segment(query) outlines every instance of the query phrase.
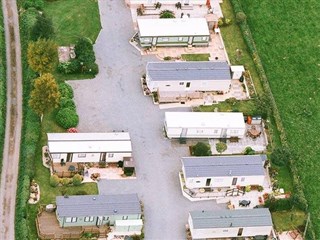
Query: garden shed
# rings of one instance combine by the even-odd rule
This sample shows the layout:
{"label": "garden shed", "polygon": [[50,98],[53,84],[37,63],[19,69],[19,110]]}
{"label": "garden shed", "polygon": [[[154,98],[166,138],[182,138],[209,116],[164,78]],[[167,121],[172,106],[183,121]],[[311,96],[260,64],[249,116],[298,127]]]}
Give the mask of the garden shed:
{"label": "garden shed", "polygon": [[255,209],[229,210],[203,211],[193,211],[189,213],[189,217],[188,222],[190,228],[191,234],[193,240],[199,239],[230,238],[248,237],[263,236],[270,236],[272,233],[273,225],[270,211],[266,208],[257,208]]}
{"label": "garden shed", "polygon": [[168,138],[243,138],[245,133],[245,125],[243,113],[235,112],[165,112],[164,129]]}
{"label": "garden shed", "polygon": [[250,185],[258,185],[263,186],[265,175],[264,163],[267,158],[266,155],[234,155],[230,156],[221,156],[199,157],[184,157],[181,159],[182,165],[182,170],[186,187],[190,189],[201,188],[234,188],[238,186],[244,187]]}
{"label": "garden shed", "polygon": [[205,18],[172,18],[170,19],[137,19],[138,27],[139,40],[141,47],[171,46],[208,46],[210,38],[210,35],[207,23]]}
{"label": "garden shed", "polygon": [[132,157],[132,148],[130,136],[128,132],[113,132],[109,133],[47,133],[48,141],[48,145],[49,153],[53,162],[53,163],[70,162],[82,163],[97,162],[115,162],[122,161],[126,157]]}

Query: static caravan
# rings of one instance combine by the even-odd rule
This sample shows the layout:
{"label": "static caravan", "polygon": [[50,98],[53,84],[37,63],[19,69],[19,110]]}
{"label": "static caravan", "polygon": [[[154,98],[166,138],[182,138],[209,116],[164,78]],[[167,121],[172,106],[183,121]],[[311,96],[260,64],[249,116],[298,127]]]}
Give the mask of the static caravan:
{"label": "static caravan", "polygon": [[146,83],[150,92],[158,92],[159,103],[170,102],[176,102],[187,101],[193,99],[198,99],[203,98],[203,92],[213,92],[226,93],[230,90],[231,84],[231,74],[230,67],[227,62],[199,61],[197,62],[149,62],[146,67]]}
{"label": "static caravan", "polygon": [[[173,6],[178,2],[179,2],[183,5],[206,5],[207,1],[208,0],[178,0],[180,1],[174,0],[126,0],[126,2],[129,6],[132,5],[139,5],[143,4],[147,6],[156,4],[158,2],[165,5],[173,5]],[[213,0],[216,1],[218,0]]]}
{"label": "static caravan", "polygon": [[137,19],[139,40],[141,47],[173,46],[208,46],[209,42],[210,35],[207,23],[205,18],[176,18],[172,19]]}
{"label": "static caravan", "polygon": [[[137,220],[141,219],[141,213],[142,215],[141,206],[137,194],[120,194],[116,195],[89,195],[67,196],[56,196],[56,206],[57,204],[56,214],[60,227],[88,226],[92,226],[115,225],[116,221],[121,220],[126,221]],[[130,227],[130,222],[120,222],[120,224]],[[137,221],[132,221],[133,228],[137,229]]]}
{"label": "static caravan", "polygon": [[117,162],[122,160],[127,157],[132,157],[132,149],[130,136],[128,132],[114,132],[110,133],[47,133],[48,141],[48,145],[49,153],[52,159],[53,163],[70,162],[82,163],[93,162]]}
{"label": "static caravan", "polygon": [[245,133],[245,125],[243,113],[227,112],[165,112],[165,116],[164,127],[166,134],[169,139],[174,138],[243,138]]}
{"label": "static caravan", "polygon": [[231,156],[221,156],[199,157],[184,157],[181,159],[182,165],[182,170],[186,187],[190,189],[203,188],[234,188],[237,186],[258,185],[263,186],[265,176],[264,163],[267,158],[266,155],[235,155]]}
{"label": "static caravan", "polygon": [[197,240],[221,238],[236,238],[245,237],[268,236],[272,234],[273,225],[270,211],[266,208],[259,208],[255,209],[231,210],[202,211],[194,211],[189,213],[189,217],[188,221],[191,233],[192,239]]}

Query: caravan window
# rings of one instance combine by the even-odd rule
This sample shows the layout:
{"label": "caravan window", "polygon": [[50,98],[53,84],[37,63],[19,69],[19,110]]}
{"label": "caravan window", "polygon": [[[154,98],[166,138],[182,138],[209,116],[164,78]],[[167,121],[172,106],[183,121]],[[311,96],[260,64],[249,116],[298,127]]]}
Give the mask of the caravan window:
{"label": "caravan window", "polygon": [[82,153],[78,154],[78,157],[81,158],[85,158],[86,156],[86,154]]}
{"label": "caravan window", "polygon": [[66,217],[65,221],[66,223],[70,223],[77,222],[77,217]]}
{"label": "caravan window", "polygon": [[94,221],[94,217],[92,216],[90,217],[85,217],[84,220],[86,222],[93,222]]}

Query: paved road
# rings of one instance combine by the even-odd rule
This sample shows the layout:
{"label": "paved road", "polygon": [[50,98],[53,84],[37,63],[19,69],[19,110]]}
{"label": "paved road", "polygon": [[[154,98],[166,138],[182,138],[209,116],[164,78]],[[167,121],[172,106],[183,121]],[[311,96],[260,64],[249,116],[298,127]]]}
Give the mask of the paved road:
{"label": "paved road", "polygon": [[[188,155],[188,147],[166,139],[163,135],[163,125],[164,111],[153,105],[151,99],[143,95],[139,80],[144,71],[147,61],[157,61],[156,57],[148,56],[141,57],[140,53],[127,42],[134,33],[129,9],[125,7],[124,1],[100,1],[99,3],[103,28],[96,42],[95,49],[97,60],[100,67],[100,73],[94,80],[69,81],[75,91],[75,98],[80,119],[79,130],[83,132],[122,130],[129,130],[132,140],[134,157],[137,163],[137,180],[112,180],[99,182],[99,190],[101,194],[116,193],[132,193],[137,192],[144,204],[145,220],[145,238],[154,240],[161,239],[171,240],[185,239],[185,224],[187,223],[188,211],[198,209],[209,209],[222,208],[212,201],[193,203],[184,198],[179,189],[178,172],[181,168],[180,157]],[[185,107],[182,111],[188,111]]]}
{"label": "paved road", "polygon": [[0,197],[0,240],[4,239],[9,240],[14,239],[14,228],[16,193],[20,146],[22,115],[22,90],[21,57],[19,27],[16,0],[2,0],[2,5],[4,17],[6,48],[7,70],[7,95],[6,124],[5,142],[3,156],[3,164],[1,176]]}

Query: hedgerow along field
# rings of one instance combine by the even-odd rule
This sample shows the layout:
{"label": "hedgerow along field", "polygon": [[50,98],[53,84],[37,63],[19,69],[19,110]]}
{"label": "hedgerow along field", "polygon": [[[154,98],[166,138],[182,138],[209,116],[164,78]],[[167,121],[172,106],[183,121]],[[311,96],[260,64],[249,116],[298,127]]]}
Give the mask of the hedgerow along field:
{"label": "hedgerow along field", "polygon": [[270,0],[262,1],[240,0],[247,16],[247,20],[255,41],[261,58],[284,125],[290,147],[295,157],[295,164],[299,171],[299,173],[309,205],[308,211],[311,213],[311,217],[318,240],[320,237],[320,186],[319,182],[320,178],[320,163],[319,159],[320,153],[320,137],[319,133],[320,125],[320,113],[319,109],[320,99],[320,43],[319,39],[320,27],[320,1],[316,0],[302,1],[297,1],[291,0],[274,2]]}

